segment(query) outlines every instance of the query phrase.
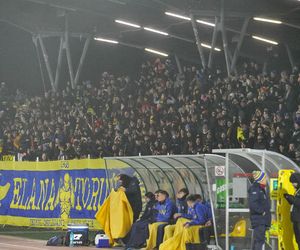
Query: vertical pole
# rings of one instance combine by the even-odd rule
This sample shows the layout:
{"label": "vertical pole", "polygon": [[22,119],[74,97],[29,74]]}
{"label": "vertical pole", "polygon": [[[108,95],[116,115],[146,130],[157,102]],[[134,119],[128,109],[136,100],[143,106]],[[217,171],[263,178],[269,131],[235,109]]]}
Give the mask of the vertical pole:
{"label": "vertical pole", "polygon": [[204,163],[206,171],[207,182],[209,195],[210,203],[212,211],[213,223],[215,237],[216,245],[219,248],[218,240],[218,236],[217,232],[216,223],[214,207],[214,203],[212,197],[212,192],[211,187],[209,174],[207,160],[206,156],[204,154]]}
{"label": "vertical pole", "polygon": [[32,37],[35,48],[36,54],[37,54],[37,58],[38,62],[41,75],[42,83],[43,83],[44,93],[46,93],[46,88],[44,75],[41,62],[39,50],[37,41],[37,37],[35,36]]}
{"label": "vertical pole", "polygon": [[183,74],[183,72],[180,61],[176,53],[175,55],[174,55],[177,67],[179,73],[182,74]]}
{"label": "vertical pole", "polygon": [[294,59],[289,46],[287,45],[289,44],[285,44],[286,49],[289,60],[289,61],[291,65],[292,70],[293,70],[295,66]]}
{"label": "vertical pole", "polygon": [[60,45],[58,54],[57,65],[55,79],[54,85],[56,90],[58,89],[58,85],[61,68],[62,62],[63,49],[63,45],[64,41],[63,40],[63,36],[61,36],[60,39]]}
{"label": "vertical pole", "polygon": [[196,22],[194,16],[191,14],[190,16],[193,30],[196,41],[197,48],[199,53],[203,69],[207,68],[206,67],[206,64],[204,52],[202,46],[201,48],[201,43],[199,39],[199,34]]}
{"label": "vertical pole", "polygon": [[69,40],[69,27],[68,20],[68,16],[66,13],[65,18],[65,45],[67,61],[69,70],[70,78],[70,80],[72,88],[74,88],[74,75],[72,61],[70,49]]}
{"label": "vertical pole", "polygon": [[226,223],[225,221],[226,229],[226,233],[225,231],[226,236],[226,240],[225,249],[228,250],[229,250],[229,153],[226,153],[225,156],[225,176],[226,194],[226,213],[225,217]]}
{"label": "vertical pole", "polygon": [[246,32],[248,25],[250,17],[246,17],[243,23],[243,24],[240,35],[239,40],[238,42],[235,50],[234,53],[231,65],[231,72],[233,72],[236,68],[237,59],[238,59],[240,52],[241,47],[243,43]]}
{"label": "vertical pole", "polygon": [[223,44],[224,53],[225,57],[227,71],[228,77],[230,74],[230,67],[228,47],[227,34],[226,36],[225,23],[224,25],[225,19],[224,21],[225,16],[224,11],[225,13],[224,6],[224,0],[221,0],[221,10],[220,14],[221,24],[221,28]]}
{"label": "vertical pole", "polygon": [[[262,153],[262,171],[265,172],[265,149]],[[265,245],[264,243],[262,250],[265,250]]]}
{"label": "vertical pole", "polygon": [[91,39],[90,35],[89,37],[86,38],[82,53],[82,55],[81,55],[77,70],[74,82],[75,87],[78,83],[79,79],[83,65],[86,55]]}
{"label": "vertical pole", "polygon": [[48,54],[44,45],[43,39],[42,39],[41,35],[38,35],[38,39],[40,43],[41,48],[44,60],[48,74],[49,78],[52,88],[52,90],[56,91],[55,90],[54,81],[52,72],[48,56]]}
{"label": "vertical pole", "polygon": [[208,68],[211,69],[212,67],[213,61],[213,57],[214,49],[216,44],[217,38],[219,27],[218,19],[219,18],[215,17],[215,26],[214,28],[212,40],[210,54],[209,52]]}
{"label": "vertical pole", "polygon": [[267,74],[267,70],[268,64],[267,59],[266,59],[263,65],[263,70],[262,70],[264,74]]}

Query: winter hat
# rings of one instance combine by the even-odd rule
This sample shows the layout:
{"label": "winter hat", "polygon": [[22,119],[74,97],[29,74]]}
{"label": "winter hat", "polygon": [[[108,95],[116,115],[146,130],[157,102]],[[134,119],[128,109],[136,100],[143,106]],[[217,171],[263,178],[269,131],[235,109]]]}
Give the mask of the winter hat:
{"label": "winter hat", "polygon": [[255,182],[259,182],[263,180],[266,176],[265,172],[261,171],[253,171],[252,174],[253,178]]}

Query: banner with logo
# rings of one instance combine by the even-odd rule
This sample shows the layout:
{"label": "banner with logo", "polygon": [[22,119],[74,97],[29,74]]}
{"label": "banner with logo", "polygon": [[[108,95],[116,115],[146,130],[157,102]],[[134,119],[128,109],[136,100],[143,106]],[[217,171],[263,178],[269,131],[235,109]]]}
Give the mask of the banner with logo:
{"label": "banner with logo", "polygon": [[88,223],[90,228],[99,229],[100,226],[95,219],[95,214],[99,209],[108,195],[110,191],[116,184],[116,176],[121,172],[130,175],[135,174],[133,170],[123,163],[119,161],[110,161],[111,168],[107,170],[105,160],[99,159],[96,160],[86,159],[84,160],[56,161],[50,162],[0,162],[0,224],[6,224],[19,226],[40,227],[52,227],[57,228],[66,227],[68,223]]}

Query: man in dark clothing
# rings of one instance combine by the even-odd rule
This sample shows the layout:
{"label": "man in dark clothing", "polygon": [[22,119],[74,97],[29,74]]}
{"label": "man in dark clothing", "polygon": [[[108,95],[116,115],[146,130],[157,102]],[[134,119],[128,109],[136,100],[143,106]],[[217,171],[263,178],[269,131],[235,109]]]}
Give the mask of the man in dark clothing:
{"label": "man in dark clothing", "polygon": [[149,192],[145,194],[146,203],[146,207],[140,219],[133,224],[130,232],[126,238],[130,238],[129,239],[126,244],[126,248],[136,248],[140,247],[144,245],[146,241],[146,238],[149,234],[148,227],[149,223],[151,223],[155,221],[156,212],[155,208],[156,202],[154,194],[150,192]]}
{"label": "man in dark clothing", "polygon": [[300,248],[300,173],[293,173],[290,178],[290,182],[292,183],[296,190],[296,191],[295,195],[291,195],[286,193],[284,196],[289,203],[290,204],[292,205],[291,210],[291,220],[293,223],[294,230],[295,236],[298,246],[299,250]]}
{"label": "man in dark clothing", "polygon": [[269,194],[267,190],[267,184],[266,173],[259,171],[254,171],[253,174],[254,183],[251,186],[248,191],[248,197],[250,212],[250,219],[252,227],[254,231],[254,242],[252,250],[262,250],[265,242],[265,233],[268,228],[270,228],[271,223],[270,202]]}
{"label": "man in dark clothing", "polygon": [[135,222],[139,217],[140,213],[142,209],[142,203],[141,192],[139,184],[139,180],[135,177],[131,177],[125,174],[120,174],[119,177],[120,186],[124,187],[125,189],[125,193],[133,211],[134,216],[133,218],[133,222]]}

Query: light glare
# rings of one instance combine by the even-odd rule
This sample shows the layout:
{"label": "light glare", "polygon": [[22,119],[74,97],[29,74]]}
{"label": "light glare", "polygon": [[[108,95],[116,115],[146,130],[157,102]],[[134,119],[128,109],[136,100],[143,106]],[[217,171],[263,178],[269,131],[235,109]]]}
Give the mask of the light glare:
{"label": "light glare", "polygon": [[108,39],[97,37],[95,37],[94,40],[99,41],[110,43],[114,44],[118,44],[120,42],[113,40]]}
{"label": "light glare", "polygon": [[253,35],[252,34],[252,38],[262,41],[275,45],[278,45],[278,42],[271,40],[261,37]]}
{"label": "light glare", "polygon": [[169,34],[165,32],[151,28],[147,27],[144,27],[145,30],[156,33],[163,35],[168,36]]}
{"label": "light glare", "polygon": [[265,18],[257,17],[252,18],[257,21],[267,22],[277,24],[282,24],[282,22],[278,20],[269,19]]}
{"label": "light glare", "polygon": [[197,23],[198,21],[198,23],[210,26],[215,27],[215,24],[213,23],[208,22],[201,20],[196,20]]}
{"label": "light glare", "polygon": [[165,53],[160,51],[148,48],[145,48],[145,51],[147,51],[151,53],[157,54],[165,57],[168,57],[168,54]]}
{"label": "light glare", "polygon": [[181,15],[169,12],[165,12],[166,15],[174,17],[185,20],[191,21],[191,18],[190,18],[186,16]]}
{"label": "light glare", "polygon": [[141,26],[137,24],[131,23],[126,21],[120,20],[115,20],[115,22],[121,24],[133,27],[137,28],[141,28]]}

